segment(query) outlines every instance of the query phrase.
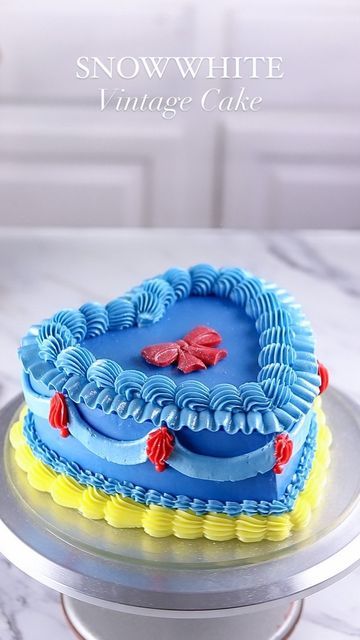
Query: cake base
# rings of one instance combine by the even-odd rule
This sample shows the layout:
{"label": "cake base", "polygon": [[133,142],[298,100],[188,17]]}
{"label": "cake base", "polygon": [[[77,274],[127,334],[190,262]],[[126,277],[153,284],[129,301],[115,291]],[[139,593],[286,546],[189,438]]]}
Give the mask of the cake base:
{"label": "cake base", "polygon": [[224,617],[224,611],[192,612],[192,617],[188,619],[186,611],[174,612],[158,609],[156,615],[149,615],[149,610],[136,607],[124,607],[123,612],[113,611],[85,603],[67,596],[61,596],[61,602],[65,616],[71,628],[80,640],[113,640],[121,635],[128,640],[138,640],[145,637],[149,640],[157,640],[161,638],[171,638],[171,640],[182,640],[186,637],[213,640],[223,637],[227,640],[284,640],[289,637],[300,619],[303,606],[302,600],[291,603],[281,603],[263,610],[245,614],[240,608],[228,610]]}
{"label": "cake base", "polygon": [[241,607],[242,613],[254,612],[271,603],[288,603],[322,588],[349,572],[359,561],[360,527],[360,468],[358,464],[358,451],[360,447],[360,431],[359,408],[347,397],[331,388],[324,397],[323,403],[333,434],[332,459],[322,501],[308,527],[280,542],[262,542],[242,545],[236,540],[215,543],[204,538],[197,540],[180,540],[172,536],[165,539],[153,538],[136,529],[116,529],[101,521],[88,521],[75,511],[56,505],[49,494],[37,492],[30,486],[24,473],[18,466],[6,431],[22,401],[20,395],[0,412],[0,446],[4,451],[3,463],[0,467],[0,530],[1,550],[6,557],[27,574],[61,592],[99,606],[123,612],[124,605],[146,608],[151,612],[166,608],[176,615],[178,611],[224,610]]}
{"label": "cake base", "polygon": [[325,422],[325,416],[319,397],[314,404],[318,426],[315,455],[310,473],[303,490],[299,494],[291,511],[280,514],[229,516],[225,514],[211,513],[199,516],[190,510],[173,509],[158,505],[146,505],[119,494],[110,495],[92,486],[85,486],[65,473],[58,473],[36,456],[27,442],[23,430],[27,409],[23,408],[18,419],[12,425],[10,431],[10,441],[15,450],[15,459],[19,467],[26,472],[29,483],[33,488],[50,494],[52,498],[58,505],[78,510],[83,516],[91,520],[104,520],[113,527],[122,529],[141,528],[151,536],[159,538],[174,535],[178,538],[191,540],[204,537],[214,541],[225,541],[235,539],[243,543],[252,543],[266,540],[277,542],[284,540],[294,532],[300,531],[309,525],[313,510],[317,507],[322,495],[330,459],[329,450],[331,442],[331,433]]}

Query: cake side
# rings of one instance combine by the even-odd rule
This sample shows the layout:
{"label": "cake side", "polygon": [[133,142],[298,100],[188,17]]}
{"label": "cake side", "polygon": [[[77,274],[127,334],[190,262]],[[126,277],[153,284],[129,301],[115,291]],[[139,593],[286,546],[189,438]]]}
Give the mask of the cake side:
{"label": "cake side", "polygon": [[[205,504],[202,513],[196,513],[189,501],[183,496],[183,503],[171,502],[172,496],[168,496],[167,503],[151,502],[145,492],[141,494],[138,487],[113,485],[112,481],[93,476],[84,470],[81,479],[81,469],[76,469],[77,480],[69,472],[69,462],[57,458],[56,471],[54,466],[49,466],[52,458],[42,446],[37,451],[29,445],[28,435],[28,428],[24,428],[24,424],[29,416],[27,406],[23,409],[18,420],[13,424],[10,433],[11,443],[15,450],[15,458],[17,463],[26,474],[30,485],[36,490],[49,493],[58,505],[78,510],[85,518],[97,520],[103,519],[110,525],[117,528],[143,528],[146,533],[155,537],[165,537],[172,535],[184,539],[194,539],[204,537],[210,540],[223,541],[236,538],[241,542],[247,543],[265,540],[280,541],[287,538],[292,533],[306,528],[310,522],[312,511],[319,504],[326,479],[326,473],[330,460],[331,433],[326,424],[325,415],[321,408],[321,400],[317,399],[314,405],[318,428],[314,459],[296,497],[292,494],[292,509],[283,511],[279,510],[269,515],[256,511],[256,504],[253,504],[249,514],[250,505],[243,505],[243,510],[235,515],[231,512],[218,512],[210,505],[211,510],[207,512]],[[107,493],[104,489],[113,489],[115,493]],[[102,485],[102,480],[107,481],[107,485]]]}
{"label": "cake side", "polygon": [[[48,418],[52,400],[34,392],[25,376],[23,380],[24,395],[31,412],[37,439],[55,453],[84,469],[89,469],[118,481],[122,480],[157,492],[187,495],[200,500],[227,501],[255,500],[270,501],[279,499],[283,494],[290,479],[296,473],[305,445],[307,460],[311,460],[316,426],[312,409],[286,433],[282,448],[282,434],[228,434],[223,431],[212,433],[208,431],[194,432],[185,427],[172,434],[173,448],[166,462],[165,473],[159,473],[154,462],[149,459],[147,451],[149,434],[158,433],[158,429],[146,422],[138,426],[131,418],[120,422],[117,416],[102,416],[98,410],[86,410],[86,417],[74,402],[66,398],[67,426],[71,437],[62,438],[58,430],[50,427]],[[285,445],[291,441],[291,459],[287,457],[290,453]],[[276,449],[280,441],[280,452]]]}

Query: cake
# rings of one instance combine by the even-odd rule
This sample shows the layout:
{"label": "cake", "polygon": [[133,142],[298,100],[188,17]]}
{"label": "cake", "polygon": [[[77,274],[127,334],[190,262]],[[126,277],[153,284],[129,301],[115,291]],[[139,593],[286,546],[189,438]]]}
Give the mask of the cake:
{"label": "cake", "polygon": [[9,433],[17,464],[26,472],[29,483],[37,490],[50,493],[56,504],[75,509],[88,519],[102,519],[117,528],[143,528],[148,535],[159,537],[172,535],[186,539],[205,538],[220,541],[236,538],[241,542],[268,540],[279,541],[307,525],[323,491],[329,459],[330,436],[319,396],[329,382],[326,368],[317,361],[311,327],[298,305],[286,291],[239,268],[217,268],[203,263],[187,269],[171,268],[162,275],[147,279],[128,293],[105,304],[90,302],[77,309],[63,309],[29,330],[19,349],[25,405]]}

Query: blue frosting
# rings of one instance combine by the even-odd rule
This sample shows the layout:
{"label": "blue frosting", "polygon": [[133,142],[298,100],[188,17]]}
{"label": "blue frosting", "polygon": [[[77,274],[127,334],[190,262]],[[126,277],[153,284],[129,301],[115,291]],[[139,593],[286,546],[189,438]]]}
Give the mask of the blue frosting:
{"label": "blue frosting", "polygon": [[115,392],[121,397],[123,397],[127,400],[131,400],[135,398],[139,398],[146,381],[148,380],[145,374],[141,372],[136,370],[132,371],[128,370],[125,372],[121,372],[115,380],[114,387]]}
{"label": "blue frosting", "polygon": [[134,326],[136,318],[136,312],[134,303],[130,300],[119,298],[109,302],[106,306],[109,322],[109,330],[120,330]]}
{"label": "blue frosting", "polygon": [[46,361],[54,362],[59,354],[68,347],[76,344],[76,338],[66,326],[50,320],[51,321],[45,321],[41,326],[38,333],[37,340],[39,347],[39,357]]}
{"label": "blue frosting", "polygon": [[245,271],[239,268],[230,268],[226,269],[220,269],[216,280],[213,287],[214,293],[217,296],[221,298],[229,298],[232,292],[249,274]]}
{"label": "blue frosting", "polygon": [[87,330],[86,333],[86,337],[89,338],[106,333],[109,327],[109,317],[107,309],[102,305],[98,303],[94,302],[89,302],[80,307],[80,311],[84,316],[86,323]]}
{"label": "blue frosting", "polygon": [[[83,403],[90,408],[99,408],[106,413],[117,413],[122,420],[131,417],[140,423],[149,420],[156,426],[162,422],[176,430],[186,426],[194,431],[223,429],[228,433],[271,433],[291,428],[309,409],[320,388],[311,328],[299,308],[286,292],[237,268],[219,269],[201,264],[188,269],[171,269],[163,275],[146,281],[121,298],[116,298],[105,306],[89,302],[78,310],[62,310],[40,326],[32,328],[23,341],[20,354],[24,369],[49,390],[62,391],[77,403]],[[234,338],[225,340],[228,324],[225,320],[222,327],[225,348],[230,342],[229,356],[212,369],[195,373],[185,379],[174,367],[160,374],[139,358],[126,363],[126,343],[135,355],[137,334],[146,346],[150,334],[164,336],[161,340],[182,337],[175,335],[177,317],[186,316],[185,305],[189,304],[189,318],[196,314],[198,299],[205,309],[209,305],[209,325],[214,324],[213,318],[237,309],[239,327],[248,328],[244,344]],[[248,346],[253,355],[256,350],[251,340],[257,330],[258,366],[247,362],[245,369],[239,354]],[[230,377],[231,357],[237,362],[237,379],[233,371]],[[119,361],[106,355],[115,352],[118,344],[123,346],[119,351]],[[241,371],[248,374],[241,381]]]}
{"label": "blue frosting", "polygon": [[170,284],[174,292],[176,299],[180,300],[189,296],[191,289],[191,277],[188,271],[184,269],[173,268],[164,273],[161,277]]}
{"label": "blue frosting", "polygon": [[[129,328],[125,331],[111,331],[94,339],[82,341],[81,346],[91,350],[95,357],[117,361],[126,372],[136,370],[145,373],[147,378],[161,375],[159,382],[164,381],[164,377],[175,382],[176,386],[188,381],[199,381],[210,390],[225,382],[233,384],[237,387],[242,383],[252,380],[256,380],[259,372],[258,358],[260,351],[257,332],[252,319],[248,317],[244,310],[237,307],[228,300],[222,300],[214,296],[191,296],[169,307],[161,320],[140,329],[136,326]],[[150,344],[167,341],[171,342],[182,337],[197,325],[210,325],[220,332],[222,339],[221,345],[227,349],[229,355],[213,367],[185,375],[174,366],[161,368],[149,364],[141,355],[141,350]]]}
{"label": "blue frosting", "polygon": [[140,289],[152,294],[164,305],[165,309],[176,302],[176,297],[175,292],[172,286],[165,279],[161,278],[156,278],[145,281]]}
{"label": "blue frosting", "polygon": [[107,437],[101,434],[84,421],[77,412],[73,404],[68,403],[69,413],[69,422],[68,427],[71,435],[85,447],[86,449],[102,459],[120,465],[137,465],[147,461],[146,446],[147,436],[139,439],[123,441],[118,439]]}
{"label": "blue frosting", "polygon": [[86,371],[87,378],[89,382],[95,382],[98,388],[115,388],[115,381],[122,372],[122,367],[116,362],[106,359],[98,359],[93,362]]}
{"label": "blue frosting", "polygon": [[[228,481],[233,482],[253,477],[271,470],[275,464],[274,445],[272,441],[260,448],[245,454],[223,458],[198,454],[182,445],[175,436],[175,448],[167,462],[168,466],[188,477],[205,480],[221,482]],[[102,459],[120,465],[137,465],[147,462],[146,446],[148,434],[141,438],[133,440],[121,440],[105,436],[101,434],[82,419],[76,410],[74,404],[69,404],[69,430],[72,436],[83,445],[86,449]],[[307,433],[307,429],[301,429],[299,433],[301,439],[295,437],[295,454],[303,444]]]}
{"label": "blue frosting", "polygon": [[78,346],[73,346],[65,349],[58,355],[55,363],[57,368],[69,375],[73,374],[79,376],[79,375],[86,376],[91,366],[95,362],[95,358],[89,350]]}
{"label": "blue frosting", "polygon": [[213,288],[217,278],[218,274],[218,270],[210,265],[204,264],[199,264],[189,269],[189,273],[191,278],[191,294],[195,296],[210,296],[213,292]]}
{"label": "blue frosting", "polygon": [[53,316],[51,320],[55,323],[67,327],[76,340],[76,341],[80,341],[84,339],[86,335],[87,331],[87,324],[86,319],[81,310],[65,309],[58,312]]}
{"label": "blue frosting", "polygon": [[[229,481],[233,482],[253,477],[271,470],[275,463],[273,438],[258,448],[254,448],[240,455],[233,455],[234,451],[227,456],[206,455],[203,450],[199,455],[190,443],[191,450],[185,445],[186,440],[181,441],[175,436],[175,448],[168,462],[169,466],[188,477],[219,482]],[[132,438],[122,439],[118,428],[111,434],[94,429],[80,413],[74,403],[68,400],[69,420],[69,430],[72,436],[83,445],[86,449],[102,459],[120,465],[136,465],[147,461],[146,447],[149,430],[137,438],[132,429]],[[23,380],[24,394],[29,409],[38,417],[47,419],[49,414],[50,400],[33,391],[24,373]],[[290,433],[293,444],[293,456],[301,450],[307,436],[310,423],[301,420]]]}
{"label": "blue frosting", "polygon": [[101,473],[82,468],[78,463],[69,461],[51,449],[42,441],[37,432],[33,414],[29,410],[24,423],[24,435],[34,454],[57,472],[65,474],[73,478],[85,486],[94,486],[109,494],[118,493],[125,497],[130,497],[139,503],[148,504],[157,504],[171,508],[185,510],[190,509],[199,515],[212,512],[223,513],[234,516],[244,513],[250,515],[258,513],[263,515],[284,513],[291,510],[299,493],[304,487],[311,468],[314,455],[317,431],[316,416],[312,415],[310,427],[296,471],[284,491],[284,495],[279,499],[270,501],[264,500],[259,501],[246,499],[240,502],[233,500],[222,501],[215,499],[205,500],[198,498],[191,498],[185,495],[173,495],[152,489],[146,489],[128,481],[120,481],[106,476]]}
{"label": "blue frosting", "polygon": [[172,379],[164,375],[155,375],[146,379],[144,383],[141,386],[140,394],[143,400],[147,403],[157,404],[160,406],[165,406],[174,404],[175,398],[176,384]]}

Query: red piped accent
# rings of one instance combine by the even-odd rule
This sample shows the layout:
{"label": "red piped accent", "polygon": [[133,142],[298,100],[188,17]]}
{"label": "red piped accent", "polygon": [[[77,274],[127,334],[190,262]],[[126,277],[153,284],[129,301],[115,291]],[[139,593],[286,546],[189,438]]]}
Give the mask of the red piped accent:
{"label": "red piped accent", "polygon": [[161,472],[165,470],[166,466],[166,461],[170,456],[174,448],[174,436],[165,425],[156,430],[151,432],[148,437],[147,440],[146,452],[149,459],[155,466],[156,471]]}
{"label": "red piped accent", "polygon": [[328,369],[323,364],[318,361],[318,374],[320,377],[321,382],[320,383],[319,394],[323,393],[327,388],[329,383],[329,376]]}
{"label": "red piped accent", "polygon": [[148,363],[156,366],[163,367],[176,363],[179,370],[185,373],[189,373],[215,365],[221,360],[227,356],[227,350],[215,348],[220,343],[222,339],[221,335],[213,329],[205,326],[198,326],[188,333],[184,338],[174,342],[170,342],[155,344],[144,348],[140,353]]}
{"label": "red piped accent", "polygon": [[276,463],[273,468],[274,473],[281,474],[283,470],[283,466],[290,460],[293,450],[293,443],[287,433],[282,433],[277,435],[275,439],[274,448]]}
{"label": "red piped accent", "polygon": [[156,366],[163,367],[167,366],[175,362],[178,358],[180,349],[179,345],[175,342],[169,342],[167,343],[161,343],[148,346],[144,348],[141,352],[141,354],[147,362]]}
{"label": "red piped accent", "polygon": [[50,399],[49,422],[52,427],[59,429],[61,437],[68,437],[70,434],[68,427],[68,409],[66,403],[65,396],[61,393],[55,393],[55,395]]}

